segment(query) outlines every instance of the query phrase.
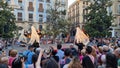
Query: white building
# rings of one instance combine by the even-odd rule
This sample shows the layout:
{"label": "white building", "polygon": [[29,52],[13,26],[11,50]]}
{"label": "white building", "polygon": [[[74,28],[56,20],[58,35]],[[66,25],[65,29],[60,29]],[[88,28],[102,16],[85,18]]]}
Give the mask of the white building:
{"label": "white building", "polygon": [[[34,25],[37,29],[45,28],[41,26],[46,23],[49,18],[47,17],[48,13],[47,11],[52,7],[54,7],[55,1],[57,0],[7,0],[8,4],[13,8],[14,8],[14,11],[13,12],[16,18],[17,24],[16,22],[17,26],[22,27],[26,30],[30,30],[28,29],[32,26],[30,25]],[[67,5],[68,7],[67,3],[68,4],[67,0],[58,0],[62,3],[60,4],[64,3],[65,5],[65,7],[61,7],[67,10]]]}

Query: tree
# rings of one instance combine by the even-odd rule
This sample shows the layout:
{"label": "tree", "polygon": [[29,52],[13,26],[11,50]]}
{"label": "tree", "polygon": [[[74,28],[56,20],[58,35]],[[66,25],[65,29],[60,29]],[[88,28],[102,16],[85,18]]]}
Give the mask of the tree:
{"label": "tree", "polygon": [[54,7],[51,7],[48,11],[48,16],[46,16],[50,19],[47,21],[47,26],[45,30],[44,30],[46,34],[48,34],[52,36],[54,36],[54,38],[61,33],[66,34],[68,33],[70,28],[68,28],[72,25],[71,24],[69,21],[68,23],[68,19],[67,21],[64,17],[62,18],[61,16],[65,16],[66,14],[66,10],[59,10],[59,8],[64,6],[63,4],[61,7],[60,2],[56,1]]}
{"label": "tree", "polygon": [[4,38],[12,38],[14,36],[13,32],[16,28],[15,21],[15,17],[13,13],[12,12],[12,8],[9,7],[7,3],[7,2],[0,1],[0,35]]}
{"label": "tree", "polygon": [[87,32],[90,36],[91,37],[104,37],[109,35],[109,28],[111,25],[114,18],[112,15],[112,12],[109,12],[108,14],[107,8],[112,6],[112,4],[111,0],[94,0],[94,3],[91,3],[90,6],[89,6],[85,9],[89,11],[89,13],[85,15],[86,21],[87,21],[85,27],[86,34]]}

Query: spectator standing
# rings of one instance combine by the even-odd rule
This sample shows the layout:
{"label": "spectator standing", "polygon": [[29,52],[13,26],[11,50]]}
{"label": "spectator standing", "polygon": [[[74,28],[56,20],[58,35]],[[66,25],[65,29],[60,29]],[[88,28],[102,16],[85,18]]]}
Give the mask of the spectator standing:
{"label": "spectator standing", "polygon": [[23,55],[27,57],[27,59],[25,63],[27,65],[28,64],[32,64],[32,57],[34,54],[33,49],[34,51],[34,46],[30,46],[32,45],[28,46],[28,50],[24,52],[23,51]]}
{"label": "spectator standing", "polygon": [[81,66],[79,57],[74,57],[72,61],[68,64],[68,67],[63,66],[65,67],[62,68],[82,68],[82,64]]}
{"label": "spectator standing", "polygon": [[14,50],[11,50],[8,62],[10,67],[11,66],[12,66],[13,59],[14,60],[17,56],[17,50],[13,49]]}
{"label": "spectator standing", "polygon": [[56,56],[57,51],[56,50],[52,50],[51,58],[52,57],[57,61],[55,62],[59,63],[59,58],[60,57]]}
{"label": "spectator standing", "polygon": [[87,55],[83,58],[82,62],[83,68],[95,68],[94,64],[95,60],[94,55],[93,57],[92,52],[93,50],[91,46],[87,46],[86,51]]}
{"label": "spectator standing", "polygon": [[60,57],[59,58],[60,61],[64,56],[64,52],[61,50],[62,46],[61,44],[58,44],[57,47],[58,50],[56,56]]}
{"label": "spectator standing", "polygon": [[71,60],[70,55],[71,57],[71,49],[67,48],[66,50],[65,48],[64,56],[65,54],[64,58],[60,61],[60,67],[63,68],[65,66],[63,65],[69,64]]}

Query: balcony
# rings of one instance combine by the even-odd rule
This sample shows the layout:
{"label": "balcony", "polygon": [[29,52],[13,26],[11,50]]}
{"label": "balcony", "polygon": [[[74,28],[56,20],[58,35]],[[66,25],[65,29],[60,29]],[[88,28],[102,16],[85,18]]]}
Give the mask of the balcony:
{"label": "balcony", "polygon": [[42,17],[41,19],[40,17],[39,22],[42,23],[43,21]]}
{"label": "balcony", "polygon": [[88,7],[85,5],[83,5],[83,9],[86,9]]}
{"label": "balcony", "polygon": [[44,12],[44,9],[39,8],[38,11],[39,12]]}
{"label": "balcony", "polygon": [[18,7],[18,10],[23,10],[23,7],[21,5],[19,9]]}
{"label": "balcony", "polygon": [[33,18],[29,18],[29,22],[33,22]]}
{"label": "balcony", "polygon": [[17,21],[22,21],[22,18],[18,18]]}
{"label": "balcony", "polygon": [[28,11],[34,11],[34,8],[32,7],[28,7]]}

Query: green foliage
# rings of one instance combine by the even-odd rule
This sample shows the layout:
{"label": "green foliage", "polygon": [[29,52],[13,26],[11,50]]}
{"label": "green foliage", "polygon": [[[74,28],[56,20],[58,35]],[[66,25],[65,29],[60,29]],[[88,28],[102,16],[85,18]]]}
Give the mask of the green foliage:
{"label": "green foliage", "polygon": [[46,31],[45,29],[46,34],[51,35],[55,37],[61,33],[66,34],[68,34],[70,30],[71,23],[64,19],[59,19],[56,23],[51,25],[49,24],[47,24]]}
{"label": "green foliage", "polygon": [[111,25],[114,18],[112,15],[112,12],[110,13],[107,12],[107,7],[108,7],[112,6],[112,2],[109,0],[94,0],[94,3],[91,3],[91,5],[85,9],[90,11],[89,12],[89,13],[85,15],[85,17],[87,21],[85,26],[85,30],[90,36],[91,37],[104,37],[109,35],[109,28]]}
{"label": "green foliage", "polygon": [[0,8],[1,6],[0,15],[0,35],[4,38],[10,38],[14,37],[13,31],[16,29],[15,21],[15,17],[13,13],[11,13],[12,9],[8,7],[8,4],[1,1],[0,2]]}
{"label": "green foliage", "polygon": [[66,34],[68,33],[71,25],[71,23],[67,21],[63,16],[63,18],[59,16],[62,15],[60,16],[65,15],[66,15],[66,10],[61,11],[63,10],[59,11],[58,10],[61,6],[59,2],[57,0],[54,8],[52,7],[48,10],[49,16],[48,14],[49,20],[47,23],[46,29],[44,29],[45,34],[49,35],[54,36],[54,38],[61,33]]}

